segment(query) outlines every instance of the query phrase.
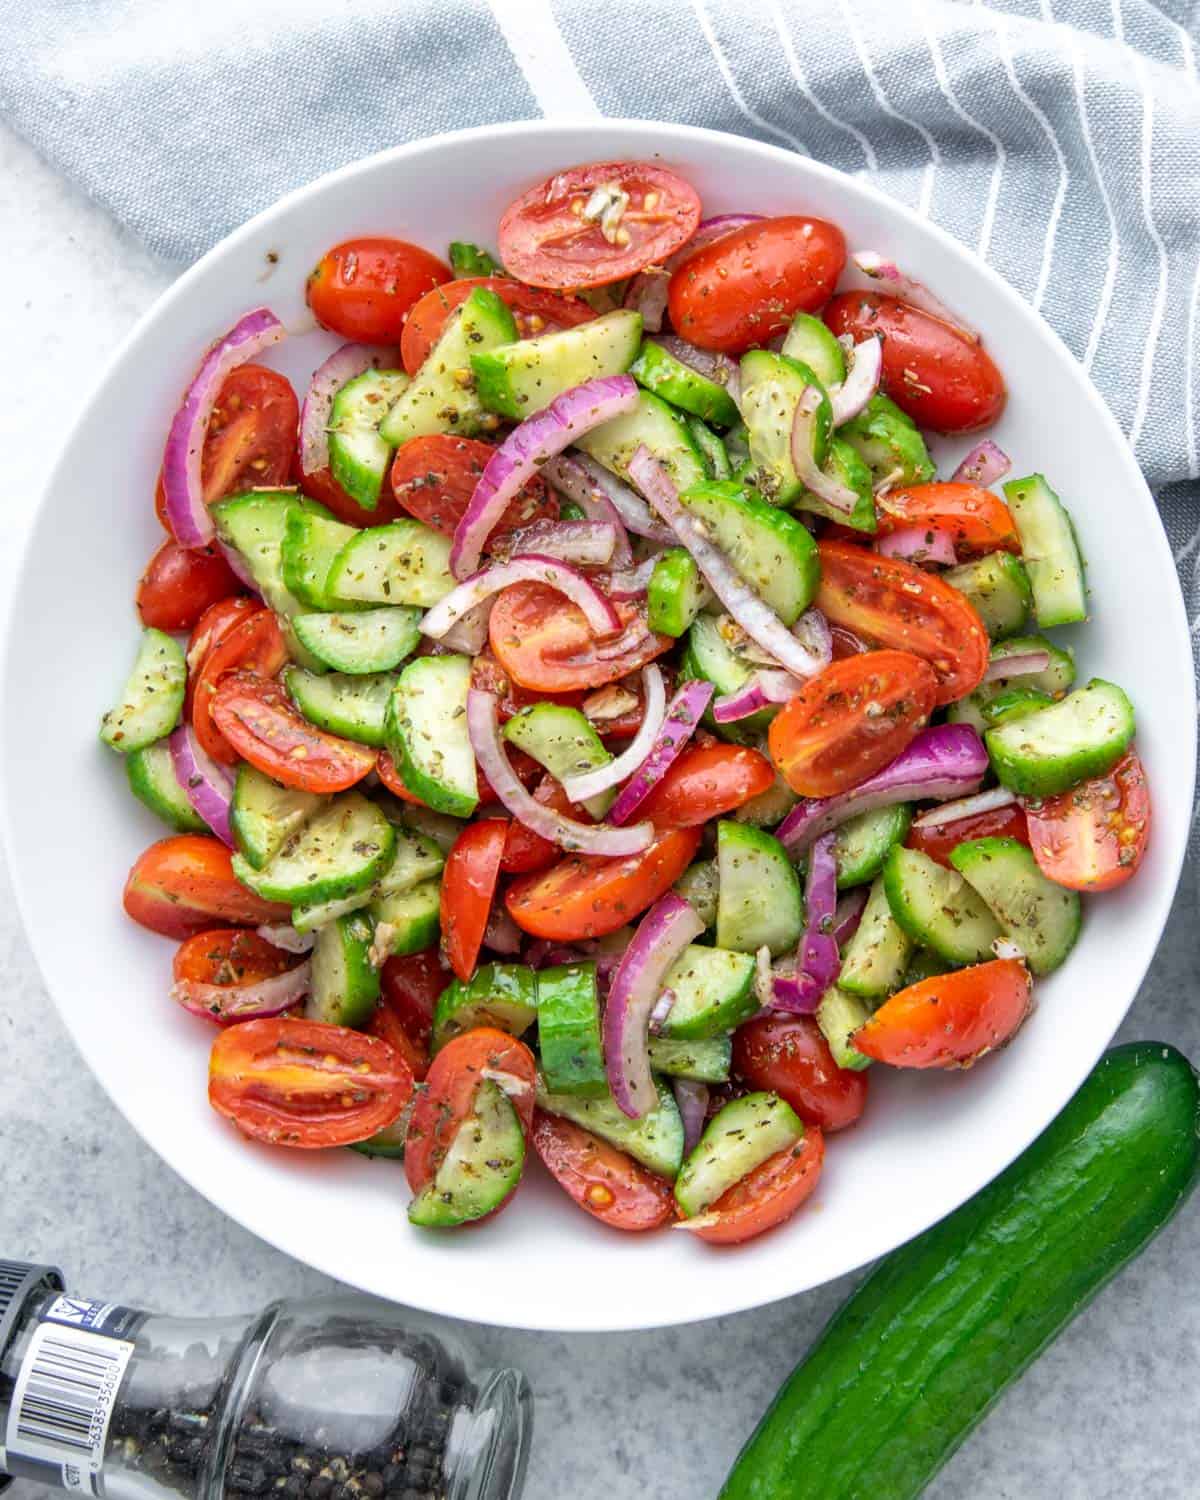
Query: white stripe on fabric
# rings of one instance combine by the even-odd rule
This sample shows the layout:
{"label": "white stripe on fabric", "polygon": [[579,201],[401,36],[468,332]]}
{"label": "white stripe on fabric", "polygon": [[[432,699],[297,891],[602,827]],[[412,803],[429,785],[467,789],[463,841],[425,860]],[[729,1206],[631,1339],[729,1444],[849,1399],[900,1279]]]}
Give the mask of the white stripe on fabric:
{"label": "white stripe on fabric", "polygon": [[1187,415],[1188,478],[1200,478],[1200,457],[1197,450],[1196,418],[1195,363],[1196,344],[1198,335],[1197,320],[1200,303],[1200,261],[1198,261],[1196,276],[1193,284],[1187,324],[1187,344],[1185,370],[1185,398]]}
{"label": "white stripe on fabric", "polygon": [[494,17],[515,60],[521,69],[545,118],[600,118],[601,112],[578,70],[560,31],[549,0],[488,0]]}
{"label": "white stripe on fabric", "polygon": [[[1154,218],[1152,200],[1153,133],[1154,129],[1153,97],[1145,76],[1145,61],[1138,49],[1131,49],[1134,70],[1142,90],[1143,99],[1141,196],[1143,217],[1158,259],[1158,281],[1144,353],[1140,388],[1129,436],[1130,444],[1136,447],[1148,411],[1158,343],[1166,307],[1169,276],[1169,266],[1166,248]],[[1114,0],[1114,13],[1119,12],[1119,0]]]}
{"label": "white stripe on fabric", "polygon": [[839,118],[826,108],[813,92],[807,81],[793,42],[790,30],[776,0],[769,0],[769,9],[784,50],[785,56],[794,79],[804,96],[814,109],[826,122],[843,131],[854,139],[864,154],[866,168],[873,173],[879,171],[879,163],[874,149],[866,135],[852,124]]}
{"label": "white stripe on fabric", "polygon": [[736,106],[750,122],[780,139],[802,155],[811,156],[811,152],[802,142],[785,130],[775,125],[757,113],[748,103],[741,92],[721,48],[704,5],[704,0],[693,0],[693,6],[696,16],[720,73]]}

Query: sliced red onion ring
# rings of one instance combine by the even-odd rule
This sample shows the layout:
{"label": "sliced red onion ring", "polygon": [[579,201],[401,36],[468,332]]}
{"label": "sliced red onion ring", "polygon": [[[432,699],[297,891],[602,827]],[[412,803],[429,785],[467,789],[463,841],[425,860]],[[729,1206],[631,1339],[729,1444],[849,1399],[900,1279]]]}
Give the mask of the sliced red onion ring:
{"label": "sliced red onion ring", "polygon": [[492,951],[505,956],[515,956],[520,954],[523,938],[523,934],[503,906],[494,905],[489,915],[483,939],[483,945]]}
{"label": "sliced red onion ring", "polygon": [[777,614],[742,580],[724,554],[712,543],[680,501],[675,487],[665,470],[644,445],[640,445],[630,463],[630,473],[695,561],[714,593],[744,632],[783,668],[804,680],[821,671],[828,660],[819,660],[807,646],[783,625]]}
{"label": "sliced red onion ring", "polygon": [[422,617],[421,632],[436,641],[485,600],[517,582],[539,582],[558,590],[582,611],[591,630],[598,636],[615,634],[621,629],[621,622],[611,603],[588,578],[569,565],[551,557],[532,553],[515,557],[505,563],[494,563],[468,578],[444,597]]}
{"label": "sliced red onion ring", "polygon": [[738,374],[738,366],[727,355],[701,349],[677,336],[665,335],[651,341],[658,344],[682,364],[715,383],[728,387]]}
{"label": "sliced red onion ring", "polygon": [[616,600],[630,600],[639,599],[646,594],[657,559],[649,558],[632,568],[610,574],[607,582],[606,591],[610,598]]}
{"label": "sliced red onion ring", "polygon": [[714,699],[712,706],[713,717],[717,723],[729,723],[748,717],[764,708],[788,702],[804,685],[799,679],[780,669],[761,668],[753,672],[745,684],[735,691]]}
{"label": "sliced red onion ring", "polygon": [[210,348],[171,423],[164,452],[162,475],[167,516],[174,536],[183,547],[194,548],[206,545],[214,534],[214,526],[205,503],[201,474],[201,459],[209,421],[223,383],[231,371],[280,341],[286,335],[282,323],[267,308],[259,308],[243,316],[235,326]]}
{"label": "sliced red onion ring", "polygon": [[632,565],[633,555],[626,530],[625,520],[608,493],[592,476],[580,460],[564,453],[549,460],[542,468],[542,476],[557,490],[580,507],[585,513],[588,520],[609,523],[614,527],[615,537],[613,550],[608,561],[616,568],[624,568]]}
{"label": "sliced red onion ring", "polygon": [[563,778],[562,787],[571,803],[583,803],[617,785],[635,773],[648,757],[654,747],[666,716],[666,688],[661,669],[652,662],[643,669],[644,708],[643,720],[631,742],[621,754],[598,768]]}
{"label": "sliced red onion ring", "polygon": [[175,981],[170,990],[170,997],[191,1013],[222,1025],[240,1021],[277,1015],[289,1009],[308,994],[311,987],[311,960],[306,960],[294,968],[257,983],[234,986],[224,986],[189,980]]}
{"label": "sliced red onion ring", "polygon": [[791,457],[798,476],[804,485],[842,514],[852,515],[858,500],[856,492],[822,470],[815,460],[816,416],[824,396],[815,386],[806,386],[798,401],[793,421],[790,443]]}
{"label": "sliced red onion ring", "polygon": [[661,991],[650,1014],[648,1030],[651,1035],[658,1035],[670,1014],[676,1000],[676,995],[674,990],[667,988]]}
{"label": "sliced red onion ring", "polygon": [[656,1109],[658,1098],[651,1073],[647,1048],[649,1020],[662,989],[663,978],[684,949],[703,932],[705,926],[690,903],[674,892],[665,893],[644,916],[614,975],[605,1009],[603,1035],[606,1070],[613,1098],[623,1113],[633,1119],[642,1117]]}
{"label": "sliced red onion ring", "polygon": [[350,380],[372,368],[401,369],[397,351],[358,343],[349,343],[340,347],[321,364],[313,375],[300,412],[299,447],[301,471],[306,477],[328,467],[330,462],[328,432],[332,401],[338,390]]}
{"label": "sliced red onion ring", "polygon": [[313,949],[316,939],[316,931],[300,934],[291,923],[260,925],[256,930],[257,934],[273,946],[290,953],[301,954],[309,952]]}
{"label": "sliced red onion ring", "polygon": [[629,375],[618,375],[590,380],[561,394],[544,409],[529,418],[512,431],[487,462],[456,531],[451,552],[451,571],[460,579],[477,569],[489,536],[514,497],[551,457],[555,456],[587,431],[632,409],[638,401],[638,387]]}
{"label": "sliced red onion ring", "polygon": [[1016,795],[1006,788],[997,787],[971,796],[944,803],[939,806],[923,812],[913,820],[913,827],[922,828],[939,827],[988,812],[999,810],[1018,802]]}
{"label": "sliced red onion ring", "polygon": [[663,267],[651,266],[635,275],[628,286],[623,301],[623,307],[639,312],[642,317],[644,330],[657,333],[662,328],[667,305],[671,273]]}
{"label": "sliced red onion ring", "polygon": [[857,814],[905,801],[925,799],[942,801],[972,793],[988,769],[988,757],[980,737],[970,725],[960,724],[924,728],[892,763],[854,789],[825,798],[801,800],[776,831],[776,835],[793,856],[804,852],[820,837]]}
{"label": "sliced red onion ring", "polygon": [[625,536],[618,517],[615,522],[610,520],[538,521],[502,540],[490,549],[494,559],[504,561],[517,557],[538,554],[579,566],[601,566],[612,562],[619,536]]}
{"label": "sliced red onion ring", "polygon": [[955,314],[932,292],[919,281],[907,275],[893,262],[874,251],[854,252],[851,259],[861,272],[872,279],[886,282],[888,293],[949,324],[970,341],[976,343],[980,342],[980,333]]}
{"label": "sliced red onion ring", "polygon": [[208,755],[199,742],[190,725],[181,724],[172,733],[168,742],[176,777],[194,810],[227,846],[234,847],[230,818],[233,790],[233,776]]}
{"label": "sliced red onion ring", "polygon": [[945,566],[955,566],[957,559],[953,539],[949,533],[939,529],[917,526],[900,529],[878,540],[874,548],[880,555],[900,558],[915,564],[930,563]]}
{"label": "sliced red onion ring", "polygon": [[983,440],[968,453],[953,473],[951,482],[963,482],[988,487],[1000,481],[1012,468],[1011,460],[992,440]]}
{"label": "sliced red onion ring", "polygon": [[832,928],[832,934],[840,949],[854,934],[860,925],[868,897],[869,887],[865,885],[851,889],[840,898],[835,909]]}
{"label": "sliced red onion ring", "polygon": [[706,1122],[709,1104],[709,1090],[706,1084],[691,1079],[673,1078],[672,1088],[683,1126],[685,1156],[691,1153],[701,1137]]}
{"label": "sliced red onion ring", "polygon": [[806,926],[798,948],[794,975],[788,977],[790,982],[774,985],[775,1008],[795,1013],[810,1014],[814,1012],[826,990],[835,982],[840,971],[840,957],[837,943],[832,931],[837,898],[836,881],[835,833],[829,832],[818,838],[810,850],[805,892]]}
{"label": "sliced red onion ring", "polygon": [[684,684],[672,698],[648,755],[620,792],[608,813],[608,823],[618,826],[629,822],[653,789],[659,784],[693,734],[707,708],[713,692],[713,685],[707,681],[691,680]]}
{"label": "sliced red onion ring", "polygon": [[491,613],[497,597],[492,595],[470,609],[441,636],[439,644],[453,652],[471,656],[477,656],[487,644]]}
{"label": "sliced red onion ring", "polygon": [[1043,650],[1019,653],[991,660],[981,679],[984,683],[1038,673],[1046,670],[1049,663],[1049,652]]}
{"label": "sliced red onion ring", "polygon": [[588,455],[573,455],[572,459],[613,504],[629,532],[651,541],[672,546],[676,540],[672,531],[656,519],[644,499],[629,486],[624,484]]}
{"label": "sliced red onion ring", "polygon": [[854,346],[851,366],[844,382],[829,389],[833,426],[836,428],[849,421],[860,412],[875,393],[879,384],[882,366],[882,340],[877,334]]}
{"label": "sliced red onion ring", "polygon": [[467,704],[467,725],[473,751],[485,776],[503,805],[522,824],[549,841],[568,851],[611,857],[619,857],[640,853],[654,841],[654,827],[647,821],[627,828],[581,823],[536,800],[524,787],[512,769],[499,736],[497,695],[478,689],[469,689]]}

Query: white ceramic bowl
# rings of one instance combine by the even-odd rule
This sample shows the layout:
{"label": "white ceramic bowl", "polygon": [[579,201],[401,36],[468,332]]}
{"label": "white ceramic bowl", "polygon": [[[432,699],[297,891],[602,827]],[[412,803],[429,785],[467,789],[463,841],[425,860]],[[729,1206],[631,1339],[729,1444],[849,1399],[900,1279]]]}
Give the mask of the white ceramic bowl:
{"label": "white ceramic bowl", "polygon": [[[1194,691],[1186,622],[1170,554],[1150,495],[1114,420],[1055,336],[1011,289],[955,242],[865,184],[770,146],[675,125],[588,122],[487,127],[397,149],[337,172],[288,197],[228,238],[178,281],[128,338],[85,405],[47,485],[17,585],[3,675],[4,806],[19,907],[47,984],[82,1054],[136,1130],[199,1192],[267,1241],[330,1274],[397,1301],[470,1320],[541,1329],[615,1330],[679,1323],[751,1307],[818,1285],[892,1249],[960,1204],[1014,1158],[1068,1100],[1124,1017],[1159,941],[1184,853],[1195,765]],[[1021,472],[1043,468],[1072,510],[1088,560],[1096,620],[1074,633],[1083,675],[1099,671],[1132,694],[1155,806],[1151,848],[1139,877],[1118,893],[1089,900],[1081,940],[1061,972],[1038,986],[1039,1007],[1014,1046],[968,1074],[906,1076],[876,1067],[865,1120],[831,1142],[817,1195],[789,1226],[737,1251],[717,1251],[677,1232],[625,1238],[582,1215],[536,1167],[508,1212],[477,1232],[438,1236],[409,1228],[402,1168],[345,1152],[311,1155],[250,1145],[209,1109],[204,1088],[211,1031],[166,998],[173,945],[126,920],[119,897],[127,867],[164,829],[129,796],[120,764],[96,739],[99,716],[121,685],[136,643],[133,585],[161,535],[150,504],[167,423],[204,347],[245,310],[266,301],[295,333],[273,359],[300,390],[336,339],[313,329],[302,298],[305,274],[329,244],[357,233],[390,232],[441,250],[452,237],[492,244],[499,214],[512,196],[561,167],[593,159],[654,156],[681,171],[700,191],[706,211],[815,212],[839,222],[853,247],[882,249],[913,270],[979,324],[1012,392],[996,437]]]}

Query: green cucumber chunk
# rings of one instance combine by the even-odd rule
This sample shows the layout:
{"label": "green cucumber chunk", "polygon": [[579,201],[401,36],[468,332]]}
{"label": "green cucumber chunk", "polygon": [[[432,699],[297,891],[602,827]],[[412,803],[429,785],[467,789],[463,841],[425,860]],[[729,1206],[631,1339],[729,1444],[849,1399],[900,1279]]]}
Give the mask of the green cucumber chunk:
{"label": "green cucumber chunk", "polygon": [[393,689],[386,713],[386,743],[405,785],[435,811],[459,817],[470,817],[478,804],[478,788],[475,759],[467,729],[466,704],[471,678],[471,659],[461,655],[418,658],[405,667]]}
{"label": "green cucumber chunk", "polygon": [[715,860],[699,860],[689,866],[675,883],[673,889],[690,902],[707,929],[714,927],[717,919],[719,879]]}
{"label": "green cucumber chunk", "polygon": [[295,905],[345,896],[371,885],[387,867],[394,852],[395,832],[379,809],[358,792],[343,793],[289,837],[259,871],[241,853],[233,856],[234,874],[241,882],[266,899]]}
{"label": "green cucumber chunk", "polygon": [[430,608],[456,585],[448,567],[452,540],[415,520],[405,519],[356,532],[334,559],[326,583],[330,595],[340,601],[373,605],[409,605]]}
{"label": "green cucumber chunk", "polygon": [[443,852],[432,840],[405,827],[394,827],[394,851],[389,865],[374,883],[346,896],[296,906],[293,911],[293,924],[299,932],[314,931],[348,913],[408,892],[419,886],[430,882],[437,884],[444,862]]}
{"label": "green cucumber chunk", "polygon": [[363,674],[388,671],[396,667],[410,655],[420,641],[420,610],[403,606],[365,609],[354,613],[337,612],[300,615],[293,622],[294,633],[303,647],[325,667],[347,674]]}
{"label": "green cucumber chunk", "polygon": [[983,705],[981,712],[985,724],[990,728],[1006,722],[1025,717],[1041,708],[1049,706],[1056,700],[1037,689],[1015,685],[998,693]]}
{"label": "green cucumber chunk", "polygon": [[728,427],[739,421],[738,406],[724,385],[706,377],[679,360],[665,346],[652,339],[646,339],[628,371],[639,384],[679,409],[719,426]]}
{"label": "green cucumber chunk", "polygon": [[788,358],[798,361],[811,369],[822,386],[827,389],[844,381],[847,373],[845,350],[839,340],[822,320],[802,311],[795,315],[782,344],[781,353]]}
{"label": "green cucumber chunk", "polygon": [[224,499],[210,508],[219,538],[239,554],[264,600],[279,615],[287,619],[305,612],[306,607],[288,588],[283,578],[282,549],[290,516],[298,510],[319,516],[332,523],[333,519],[325,509],[303,499],[293,490],[253,491]]}
{"label": "green cucumber chunk", "polygon": [[804,1137],[804,1125],[791,1107],[773,1093],[753,1092],[727,1103],[708,1123],[700,1139],[682,1167],[675,1185],[675,1198],[684,1216],[690,1219],[702,1213],[745,1176],[777,1153],[795,1147]]}
{"label": "green cucumber chunk", "polygon": [[135,797],[176,832],[209,832],[208,826],[193,809],[186,792],[175,773],[173,759],[165,738],[124,756],[124,764],[130,789]]}
{"label": "green cucumber chunk", "polygon": [[1037,798],[1053,796],[1091,778],[1105,774],[1118,761],[1134,738],[1135,724],[1133,705],[1120,687],[1095,677],[1087,685],[1048,707],[988,730],[984,737],[992,767],[1001,783],[1020,795]]}
{"label": "green cucumber chunk", "polygon": [[385,743],[385,712],[397,677],[392,673],[346,675],[335,673],[317,675],[299,667],[287,667],[282,674],[286,689],[301,714],[310,722],[339,736],[375,747],[383,747]]}
{"label": "green cucumber chunk", "polygon": [[503,272],[495,259],[489,252],[470,242],[451,241],[448,248],[448,259],[455,278],[459,279],[479,277],[489,277]]}
{"label": "green cucumber chunk", "polygon": [[930,458],[924,439],[911,419],[886,396],[878,392],[857,415],[838,428],[838,436],[853,449],[870,471],[872,486],[889,482],[894,486],[907,486],[928,482],[935,477],[935,467]]}
{"label": "green cucumber chunk", "polygon": [[692,623],[709,597],[708,587],[692,556],[684,548],[669,548],[660,554],[656,561],[649,581],[647,593],[648,625],[651,631],[676,637],[682,636]]}
{"label": "green cucumber chunk", "polygon": [[595,964],[590,962],[543,969],[536,975],[538,1042],[547,1090],[583,1097],[608,1097],[609,1089],[605,1067]]}
{"label": "green cucumber chunk", "polygon": [[331,922],[318,932],[312,955],[312,987],[305,1006],[306,1019],[355,1028],[364,1026],[370,1019],[380,995],[379,973],[369,959],[373,936],[373,924],[365,913],[356,911]]}
{"label": "green cucumber chunk", "polygon": [[230,823],[236,846],[250,865],[257,870],[262,869],[304,825],[329,803],[327,797],[282,786],[251,765],[244,763],[238,767],[231,808]]}
{"label": "green cucumber chunk", "polygon": [[682,1163],[684,1138],[682,1121],[670,1087],[659,1080],[656,1085],[659,1099],[656,1109],[635,1120],[625,1115],[611,1097],[583,1098],[571,1094],[550,1092],[539,1073],[537,1093],[538,1108],[572,1121],[631,1156],[651,1171],[665,1178],[674,1179]]}
{"label": "green cucumber chunk", "polygon": [[280,552],[280,560],[284,584],[300,603],[315,610],[334,610],[345,603],[329,593],[326,584],[334,561],[344,546],[360,534],[356,528],[319,516],[294,505],[286,517]]}
{"label": "green cucumber chunk", "polygon": [[724,443],[720,437],[697,416],[687,416],[686,427],[701,455],[706,477],[712,480],[729,480],[733,478],[733,469]]}
{"label": "green cucumber chunk", "polygon": [[[923,944],[951,964],[968,964],[985,961],[993,956],[992,943],[1002,935],[1000,925],[974,889],[955,870],[945,868],[920,851],[898,846],[891,851],[882,876],[890,910],[897,923],[915,943]],[[846,986],[844,973],[839,982]]]}
{"label": "green cucumber chunk", "polygon": [[485,1217],[499,1207],[517,1187],[524,1166],[525,1146],[523,1127],[511,1101],[499,1086],[490,1079],[482,1079],[475,1091],[471,1111],[464,1117],[434,1178],[410,1203],[407,1216],[413,1225],[428,1228],[450,1228]]}
{"label": "green cucumber chunk", "polygon": [[693,944],[686,947],[670,968],[662,982],[662,988],[674,993],[674,1002],[662,1025],[660,1035],[664,1039],[699,1040],[725,1035],[757,1012],[759,1005],[754,989],[754,959],[750,954],[728,951],[722,948]]}
{"label": "green cucumber chunk", "polygon": [[882,1000],[903,986],[914,944],[912,939],[894,918],[883,878],[880,874],[874,880],[859,926],[845,945],[838,982],[839,988],[852,998],[872,1001]]}
{"label": "green cucumber chunk", "polygon": [[965,698],[949,705],[947,709],[948,722],[970,724],[981,736],[989,726],[983,712],[984,707],[1002,694],[1014,688],[1042,692],[1055,699],[1062,697],[1074,683],[1075,667],[1072,655],[1043,636],[1014,637],[992,647],[989,662],[995,663],[1009,657],[1044,651],[1048,657],[1048,666],[1041,672],[1009,678],[996,678],[978,688]]}
{"label": "green cucumber chunk", "polygon": [[[678,680],[702,679],[713,682],[717,696],[735,692],[745,685],[755,667],[732,642],[742,633],[729,616],[700,613],[688,629],[686,645],[681,659]],[[722,738],[738,743],[753,743],[766,733],[776,710],[765,709],[744,719],[720,725],[713,719],[710,706],[703,719],[704,726]]]}
{"label": "green cucumber chunk", "polygon": [[951,966],[929,948],[917,947],[914,951],[899,987],[902,989],[949,972]]}
{"label": "green cucumber chunk", "polygon": [[639,312],[619,309],[573,327],[506,344],[470,355],[476,393],[484,408],[519,422],[545,408],[559,395],[590,380],[624,373],[634,362],[641,339],[643,321]]}
{"label": "green cucumber chunk", "polygon": [[651,1037],[647,1049],[652,1072],[709,1084],[726,1083],[730,1078],[732,1055],[731,1036],[726,1035],[697,1040],[680,1040],[662,1037]]}
{"label": "green cucumber chunk", "polygon": [[775,780],[771,786],[739,807],[732,815],[735,821],[748,823],[760,828],[771,829],[777,826],[798,803],[799,798],[780,773],[776,772]]}
{"label": "green cucumber chunk", "polygon": [[828,1045],[835,1063],[839,1068],[855,1071],[865,1070],[874,1061],[855,1049],[852,1040],[854,1034],[870,1017],[872,1013],[868,1003],[835,984],[828,989],[820,1001],[816,1014],[817,1024]]}
{"label": "green cucumber chunk", "polygon": [[1070,516],[1041,473],[1009,481],[1003,485],[1006,501],[1015,522],[1032,591],[1034,608],[1041,629],[1082,621],[1087,618],[1087,590],[1084,565]]}
{"label": "green cucumber chunk", "polygon": [[794,501],[794,507],[867,534],[874,534],[877,528],[877,516],[870,470],[851,444],[838,433],[830,442],[823,470],[855,493],[856,501],[853,511],[848,514],[834,507],[806,486]]}
{"label": "green cucumber chunk", "polygon": [[371,369],[349,381],[336,393],[330,409],[328,434],[330,466],[333,477],[356,503],[369,512],[376,509],[391,459],[393,448],[379,433],[382,418],[408,387],[411,378],[402,371]]}
{"label": "green cucumber chunk", "polygon": [[718,855],[719,887],[716,941],[719,947],[752,954],[765,944],[775,957],[796,946],[804,927],[802,892],[798,876],[783,846],[772,835],[748,825],[723,820],[718,823]]}
{"label": "green cucumber chunk", "polygon": [[666,469],[677,489],[682,491],[706,479],[703,458],[681,417],[661,398],[643,390],[634,409],[594,428],[578,437],[576,445],[625,482],[631,483],[628,464],[636,450],[642,443]]}
{"label": "green cucumber chunk", "polygon": [[147,628],[143,633],[130,675],[117,705],[103,716],[99,738],[106,744],[123,755],[142,750],[169,735],[179,723],[183,707],[187,676],[187,667],[182,646],[172,637],[157,629]]}
{"label": "green cucumber chunk", "polygon": [[386,796],[388,800],[388,816],[398,826],[428,839],[445,855],[449,852],[465,825],[464,821],[434,811],[426,807],[392,798],[389,794],[376,791],[377,798]]}
{"label": "green cucumber chunk", "polygon": [[387,957],[405,955],[426,949],[438,941],[440,930],[441,878],[432,878],[406,890],[374,897],[368,909],[375,924],[375,935],[372,950],[372,961],[381,966]]}
{"label": "green cucumber chunk", "polygon": [[806,527],[795,518],[755,497],[735,482],[708,482],[693,487],[679,496],[686,508],[703,522],[707,533],[743,579],[779,616],[785,625],[791,626],[810,605],[819,584],[820,566],[816,542]]}
{"label": "green cucumber chunk", "polygon": [[825,461],[832,425],[831,407],[820,380],[807,364],[768,350],[752,350],[742,357],[740,368],[740,408],[747,430],[749,453],[753,468],[752,482],[770,503],[787,507],[799,498],[804,488],[796,472],[791,455],[791,436],[797,405],[805,389],[811,386],[822,395],[814,426],[814,458],[819,465]]}
{"label": "green cucumber chunk", "polygon": [[[569,776],[596,769],[609,763],[612,758],[593,726],[579,709],[558,704],[540,703],[521,710],[506,723],[502,732],[504,738],[538,762],[553,777],[560,782]],[[612,788],[589,799],[583,804],[596,820],[603,819],[616,797],[616,789]]]}
{"label": "green cucumber chunk", "polygon": [[1016,634],[1026,626],[1032,606],[1033,598],[1029,575],[1021,560],[1009,552],[997,551],[951,569],[943,574],[944,581],[962,592],[976,610],[993,641],[1001,641]]}
{"label": "green cucumber chunk", "polygon": [[1021,949],[1032,972],[1040,976],[1051,972],[1062,964],[1077,941],[1081,920],[1081,906],[1078,893],[1052,882],[1041,872],[1030,849],[1019,840],[1008,838],[983,838],[962,843],[949,855],[952,865],[980,895],[998,921],[1005,936]]}
{"label": "green cucumber chunk", "polygon": [[509,963],[485,963],[479,967],[469,981],[453,980],[442,992],[436,1004],[432,1032],[432,1049],[435,1053],[456,1036],[477,1027],[492,1027],[518,1037],[524,1034],[537,1018],[538,993],[536,976],[533,970],[522,965]]}
{"label": "green cucumber chunk", "polygon": [[842,891],[872,881],[881,870],[892,847],[904,841],[908,834],[912,819],[911,804],[899,803],[857,815],[843,823],[836,832],[834,850],[837,869],[837,888]]}

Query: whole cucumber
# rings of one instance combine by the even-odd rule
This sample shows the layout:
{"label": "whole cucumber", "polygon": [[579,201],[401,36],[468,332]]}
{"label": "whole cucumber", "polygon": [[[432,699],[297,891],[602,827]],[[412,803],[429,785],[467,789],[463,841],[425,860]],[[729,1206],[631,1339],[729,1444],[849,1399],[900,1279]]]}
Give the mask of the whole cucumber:
{"label": "whole cucumber", "polygon": [[1121,1045],[1106,1054],[1065,1109],[1029,1149],[988,1187],[936,1226],[889,1256],[848,1299],[782,1389],[743,1450],[720,1493],[720,1500],[909,1500],[918,1495],[1008,1386],[1122,1266],[1162,1228],[1195,1185],[1199,1164],[1200,1091],[1196,1071],[1178,1051],[1161,1043]]}

